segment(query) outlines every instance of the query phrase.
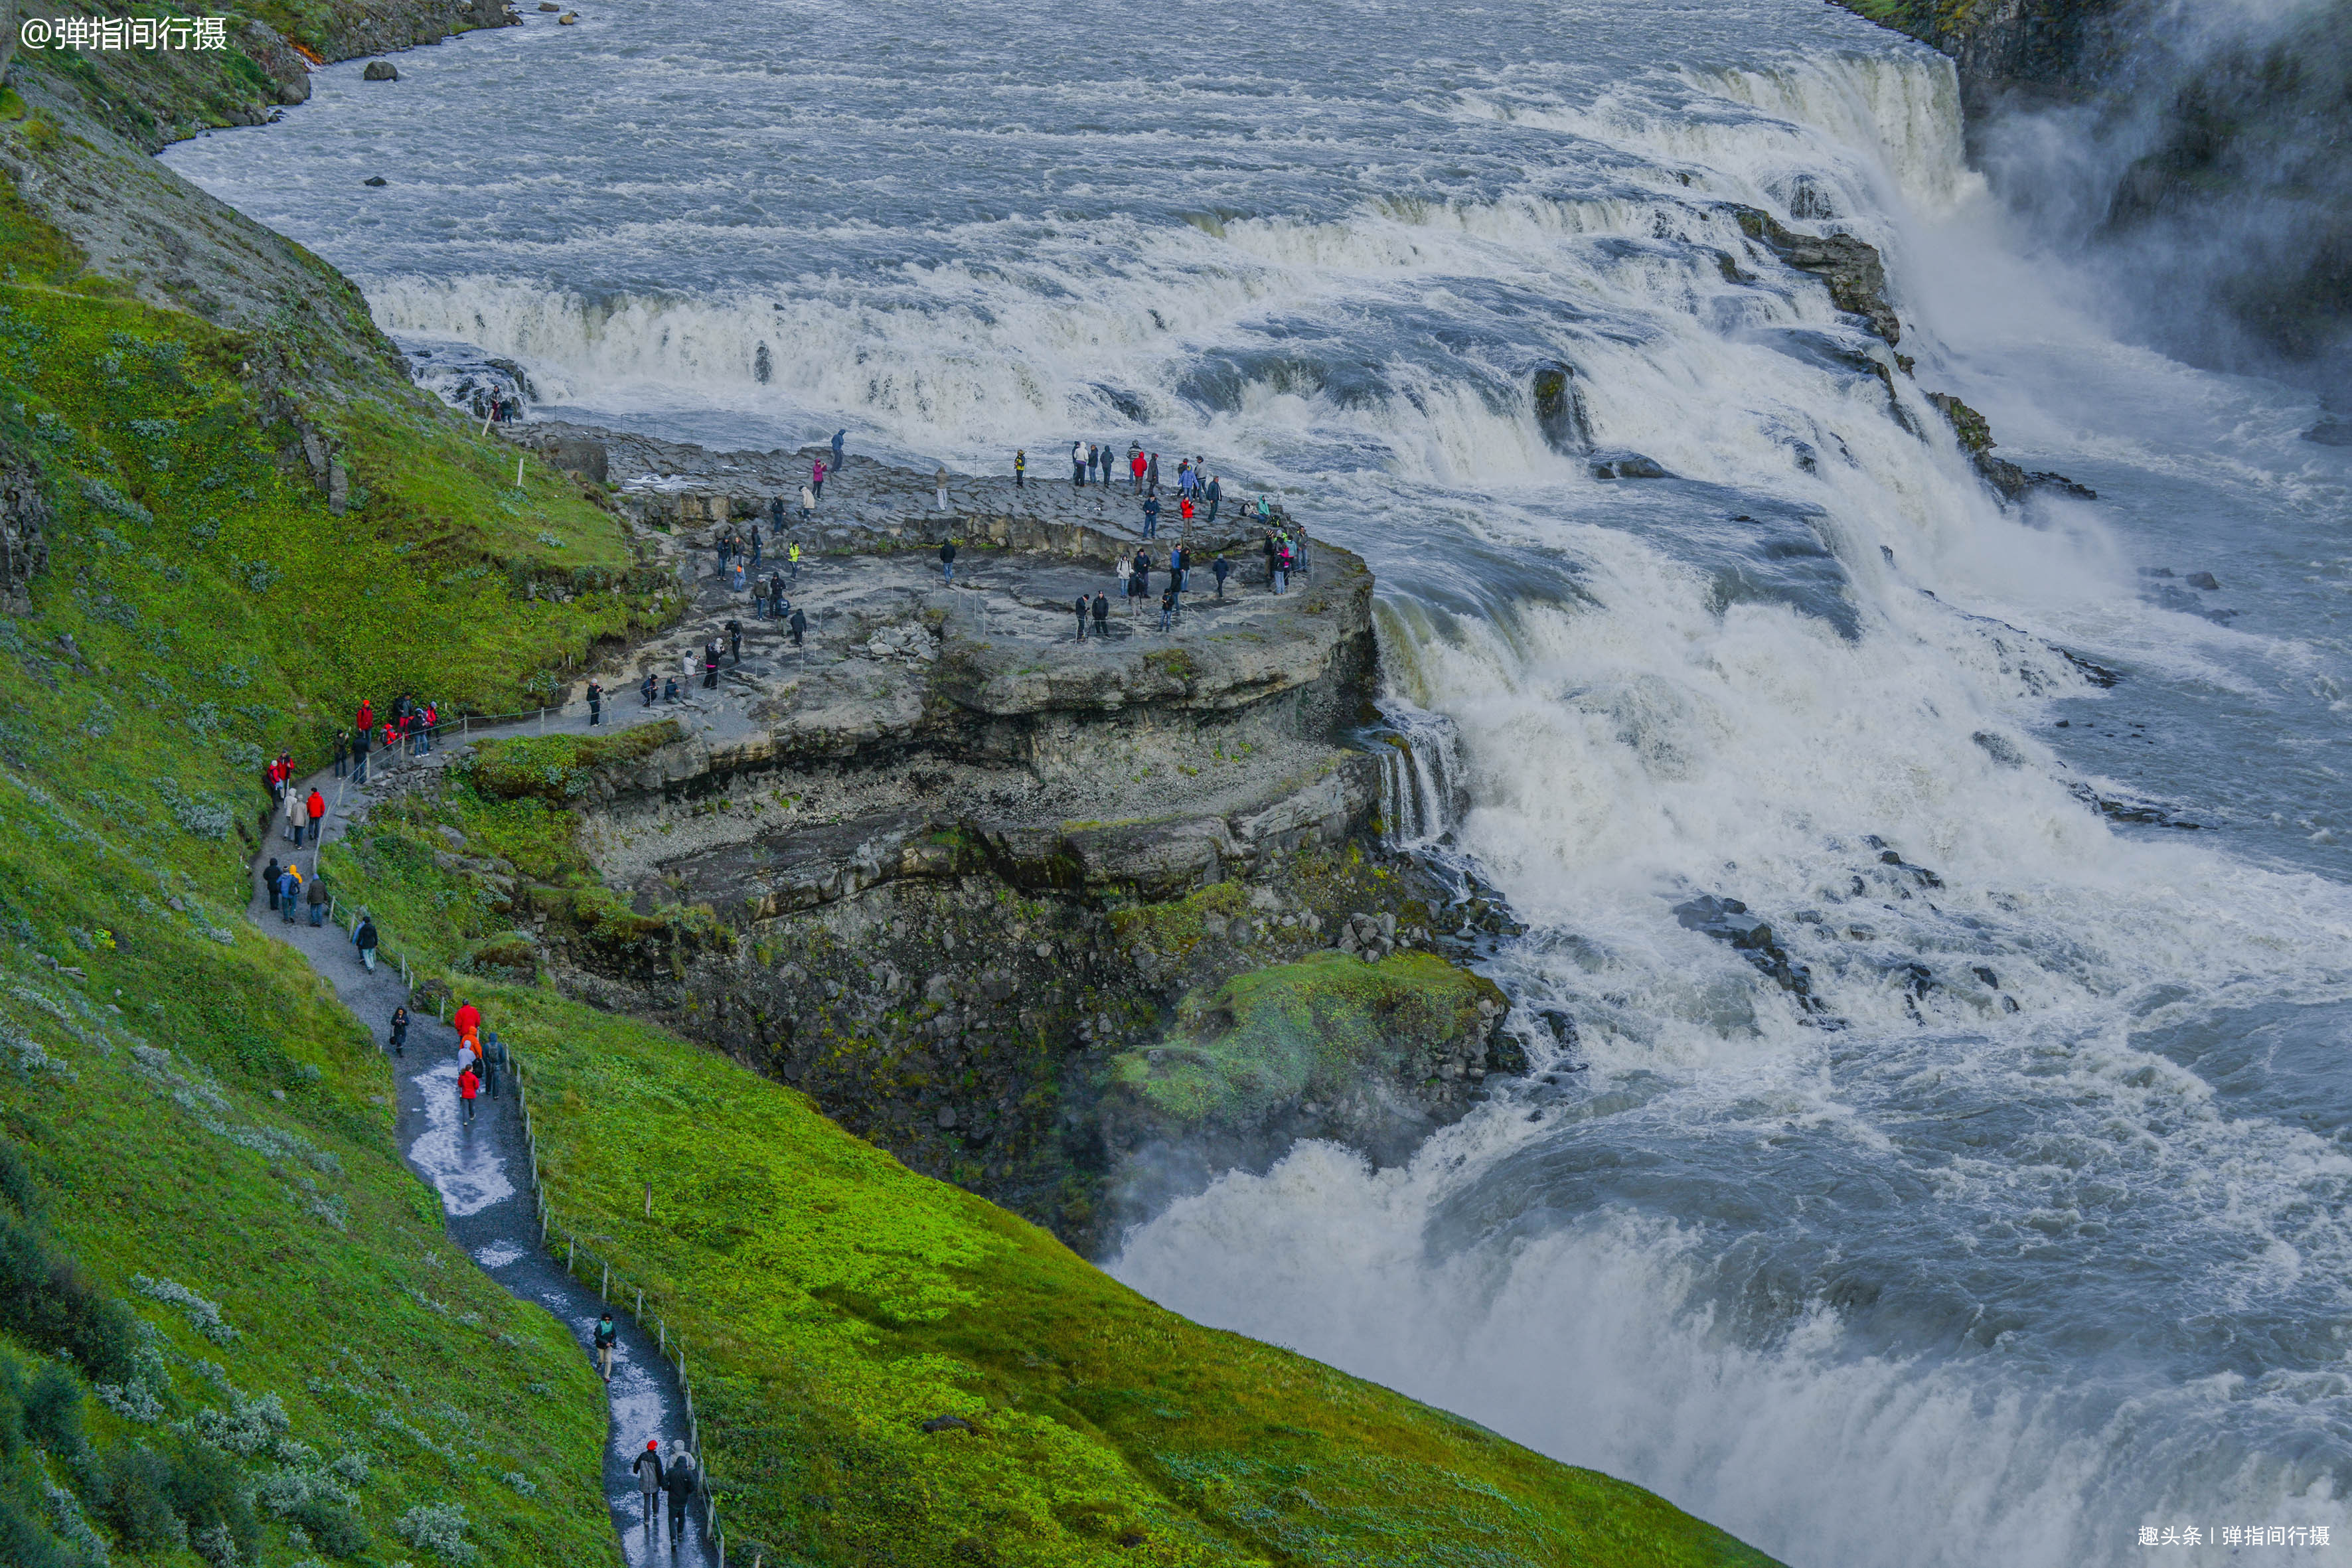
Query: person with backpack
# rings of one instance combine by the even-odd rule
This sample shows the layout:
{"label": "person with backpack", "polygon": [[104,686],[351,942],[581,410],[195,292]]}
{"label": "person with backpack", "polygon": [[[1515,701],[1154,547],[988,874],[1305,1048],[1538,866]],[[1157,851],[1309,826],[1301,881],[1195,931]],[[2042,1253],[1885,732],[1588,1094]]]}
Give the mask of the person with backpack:
{"label": "person with backpack", "polygon": [[656,1498],[662,1489],[663,1467],[659,1457],[657,1441],[649,1439],[644,1451],[638,1455],[631,1467],[637,1475],[642,1492],[644,1509],[643,1522],[650,1531],[656,1520]]}
{"label": "person with backpack", "polygon": [[352,941],[361,956],[364,968],[371,973],[374,971],[380,940],[378,932],[371,916],[363,910],[353,931]]}
{"label": "person with backpack", "polygon": [[802,609],[795,606],[791,613],[789,622],[790,633],[793,644],[796,647],[803,647],[806,618]]}
{"label": "person with backpack", "polygon": [[480,1082],[471,1064],[461,1068],[458,1079],[458,1092],[461,1102],[463,1124],[469,1125],[473,1122],[475,1115],[475,1102],[480,1088]]}
{"label": "person with backpack", "polygon": [[320,791],[313,786],[307,798],[305,807],[308,823],[309,842],[314,846],[318,844],[323,818],[327,813],[327,804]]}
{"label": "person with backpack", "polygon": [[617,1340],[617,1328],[609,1307],[601,1316],[594,1329],[593,1342],[599,1373],[607,1384],[611,1382],[615,1346]]}
{"label": "person with backpack", "polygon": [[490,1099],[499,1099],[498,1085],[500,1074],[509,1064],[508,1051],[495,1030],[484,1032],[478,1052],[483,1069],[484,1084]]}
{"label": "person with backpack", "polygon": [[404,1005],[396,1005],[391,1017],[388,1042],[395,1056],[404,1058],[406,1038],[409,1026],[409,1016]]}
{"label": "person with backpack", "polygon": [[953,542],[950,541],[942,543],[939,553],[942,567],[945,585],[952,587],[953,570],[957,549]]}
{"label": "person with backpack", "polygon": [[298,868],[290,860],[282,868],[278,884],[282,923],[292,924],[295,920],[295,913],[304,880]]}

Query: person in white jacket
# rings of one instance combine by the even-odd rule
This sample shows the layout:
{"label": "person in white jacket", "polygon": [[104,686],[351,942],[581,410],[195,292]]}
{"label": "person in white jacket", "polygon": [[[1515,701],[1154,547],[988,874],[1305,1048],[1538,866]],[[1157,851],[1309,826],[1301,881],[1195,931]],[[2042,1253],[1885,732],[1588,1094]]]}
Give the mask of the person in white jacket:
{"label": "person in white jacket", "polygon": [[1072,456],[1074,489],[1083,489],[1085,482],[1087,454],[1086,446],[1083,441],[1074,442]]}
{"label": "person in white jacket", "polygon": [[303,827],[306,821],[301,793],[293,787],[290,781],[285,794],[285,833],[289,841],[299,844],[301,840]]}
{"label": "person in white jacket", "polygon": [[935,490],[936,507],[939,511],[945,512],[949,510],[948,492],[948,473],[942,463],[935,472]]}

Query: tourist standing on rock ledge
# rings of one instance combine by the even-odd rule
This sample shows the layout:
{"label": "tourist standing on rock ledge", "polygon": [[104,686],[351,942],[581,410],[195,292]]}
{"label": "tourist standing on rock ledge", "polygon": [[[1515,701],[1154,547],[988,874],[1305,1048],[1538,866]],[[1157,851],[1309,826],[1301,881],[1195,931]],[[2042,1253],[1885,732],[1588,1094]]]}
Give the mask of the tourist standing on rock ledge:
{"label": "tourist standing on rock ledge", "polygon": [[1203,527],[1213,527],[1215,523],[1222,497],[1221,479],[1213,474],[1208,480],[1204,493],[1208,507]]}
{"label": "tourist standing on rock ledge", "polygon": [[1145,467],[1145,458],[1139,443],[1130,443],[1129,464],[1131,480],[1131,494],[1139,495],[1142,492]]}
{"label": "tourist standing on rock ledge", "polygon": [[1087,456],[1086,447],[1084,442],[1074,442],[1071,456],[1073,469],[1072,479],[1074,489],[1084,488]]}
{"label": "tourist standing on rock ledge", "polygon": [[934,475],[937,510],[944,514],[948,510],[948,473],[941,463]]}
{"label": "tourist standing on rock ledge", "polygon": [[768,585],[769,618],[781,618],[785,613],[784,580],[781,572],[772,572]]}
{"label": "tourist standing on rock ledge", "polygon": [[1148,539],[1156,538],[1160,505],[1157,495],[1153,494],[1145,500],[1142,509],[1144,519],[1142,537]]}
{"label": "tourist standing on rock ledge", "polygon": [[953,578],[953,568],[956,553],[956,547],[952,541],[942,543],[940,550],[940,557],[942,566],[945,584],[951,588]]}
{"label": "tourist standing on rock ledge", "polygon": [[813,516],[817,503],[817,499],[808,485],[804,485],[801,488],[800,498],[800,514],[803,523]]}
{"label": "tourist standing on rock ledge", "polygon": [[740,647],[742,630],[740,620],[730,617],[725,624],[723,628],[728,637],[730,653],[734,665],[740,666]]}
{"label": "tourist standing on rock ledge", "polygon": [[823,486],[827,476],[827,468],[824,459],[820,458],[813,461],[811,484],[814,497],[821,502]]}
{"label": "tourist standing on rock ledge", "polygon": [[1221,550],[1211,566],[1215,583],[1215,596],[1222,601],[1224,596],[1224,584],[1233,568]]}
{"label": "tourist standing on rock ledge", "polygon": [[837,429],[830,442],[833,458],[832,468],[836,477],[844,465],[844,454],[845,437],[845,429]]}
{"label": "tourist standing on rock ledge", "polygon": [[1076,640],[1082,643],[1085,639],[1090,602],[1088,596],[1083,592],[1076,596],[1075,606],[1077,622]]}
{"label": "tourist standing on rock ledge", "polygon": [[1107,637],[1108,634],[1108,603],[1106,595],[1097,591],[1092,600],[1092,616],[1096,635],[1098,639]]}
{"label": "tourist standing on rock ledge", "polygon": [[1016,489],[1024,489],[1026,463],[1025,449],[1016,449],[1013,464],[1013,474]]}
{"label": "tourist standing on rock ledge", "polygon": [[772,531],[780,532],[783,530],[785,522],[785,501],[782,496],[773,496],[771,500],[769,517]]}
{"label": "tourist standing on rock ledge", "polygon": [[715,690],[718,685],[721,645],[717,637],[708,639],[703,655],[703,688]]}
{"label": "tourist standing on rock ledge", "polygon": [[593,728],[601,724],[601,710],[604,695],[604,689],[598,681],[593,679],[588,683],[585,695],[590,712],[590,724]]}
{"label": "tourist standing on rock ledge", "polygon": [[790,631],[793,643],[795,647],[803,646],[806,619],[803,611],[796,606],[792,610],[789,622]]}

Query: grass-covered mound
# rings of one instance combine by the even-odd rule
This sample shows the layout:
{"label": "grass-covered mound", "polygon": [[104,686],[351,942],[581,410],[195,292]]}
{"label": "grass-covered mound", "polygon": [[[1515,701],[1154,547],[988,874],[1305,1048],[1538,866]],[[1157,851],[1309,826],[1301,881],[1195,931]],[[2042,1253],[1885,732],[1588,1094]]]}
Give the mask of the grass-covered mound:
{"label": "grass-covered mound", "polygon": [[1502,995],[1491,982],[1425,952],[1402,952],[1371,963],[1343,952],[1328,949],[1296,962],[1251,971],[1183,999],[1174,1033],[1160,1046],[1120,1054],[1110,1066],[1109,1082],[1145,1112],[1172,1128],[1256,1125],[1280,1107],[1306,1100],[1331,1100],[1369,1079],[1434,1074],[1456,1050],[1482,1037],[1486,1020],[1478,1005],[1499,1005]]}
{"label": "grass-covered mound", "polygon": [[[558,1226],[643,1285],[673,1335],[684,1334],[733,1560],[820,1563],[1359,1563],[1444,1565],[1763,1563],[1761,1555],[1635,1487],[1549,1461],[1476,1426],[1286,1352],[1190,1323],[1127,1290],[1038,1229],[959,1189],[916,1175],[815,1113],[799,1094],[637,1022],[598,1013],[543,991],[495,991],[482,1004],[520,1053]],[[925,1432],[942,1415],[970,1426]]]}

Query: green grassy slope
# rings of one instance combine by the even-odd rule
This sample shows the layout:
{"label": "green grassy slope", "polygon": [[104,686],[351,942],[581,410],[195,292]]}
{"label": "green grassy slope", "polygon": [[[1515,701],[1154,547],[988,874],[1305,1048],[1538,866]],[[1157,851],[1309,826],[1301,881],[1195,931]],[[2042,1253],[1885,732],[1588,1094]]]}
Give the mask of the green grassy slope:
{"label": "green grassy slope", "polygon": [[[955,1188],[918,1176],[822,1118],[797,1093],[644,1026],[532,990],[489,988],[480,1002],[521,1056],[557,1225],[618,1266],[688,1348],[707,1451],[735,1557],[816,1563],[1362,1563],[1447,1565],[1766,1563],[1766,1558],[1638,1488],[1547,1460],[1478,1427],[1286,1352],[1195,1325],[1155,1307],[1083,1262],[1045,1232]],[[961,1416],[971,1430],[923,1431],[939,1415]]]}
{"label": "green grassy slope", "polygon": [[[34,473],[47,506],[50,565],[33,584],[31,615],[0,617],[0,1123],[30,1183],[0,1208],[0,1362],[72,1397],[35,1420],[0,1370],[0,1560],[30,1564],[98,1561],[75,1537],[90,1529],[117,1561],[215,1561],[294,1563],[344,1554],[362,1562],[604,1563],[617,1556],[599,1489],[603,1393],[557,1324],[518,1305],[443,1241],[436,1202],[399,1164],[391,1137],[390,1077],[379,1055],[305,966],[240,921],[261,759],[284,746],[314,759],[358,696],[404,689],[479,707],[520,703],[546,669],[654,611],[625,581],[630,562],[622,529],[565,478],[533,468],[517,490],[509,449],[425,415],[390,383],[345,452],[358,504],[335,519],[305,468],[283,455],[291,429],[268,369],[302,344],[221,331],[188,315],[134,303],[83,271],[78,249],[12,198],[0,219],[0,468]],[[86,1280],[88,1301],[128,1300],[158,1338],[116,1342],[63,1335],[53,1279]],[[206,1339],[191,1320],[214,1302],[224,1322]]]}

